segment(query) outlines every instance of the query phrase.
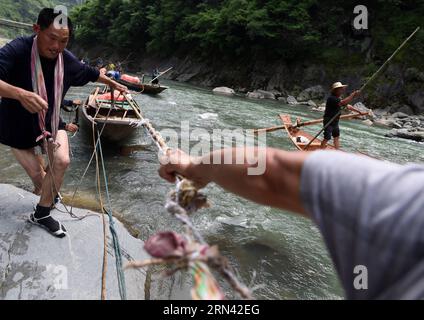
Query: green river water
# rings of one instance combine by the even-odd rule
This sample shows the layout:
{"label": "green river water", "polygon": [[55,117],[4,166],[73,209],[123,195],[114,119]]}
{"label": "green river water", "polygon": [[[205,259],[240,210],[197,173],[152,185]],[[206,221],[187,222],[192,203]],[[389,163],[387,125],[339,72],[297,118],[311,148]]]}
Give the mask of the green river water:
{"label": "green river water", "polygon": [[[343,293],[327,251],[317,228],[308,220],[277,210],[257,205],[233,195],[212,184],[205,190],[213,206],[194,215],[193,221],[210,244],[218,244],[224,255],[229,258],[239,277],[246,284],[255,288],[254,295],[260,299],[342,299]],[[321,114],[312,111],[306,106],[293,107],[272,101],[255,101],[237,97],[214,96],[210,90],[173,82],[166,82],[171,88],[157,97],[135,96],[145,114],[158,130],[169,129],[180,130],[181,121],[189,121],[191,129],[203,128],[210,132],[214,129],[257,128],[278,125],[277,114],[288,113],[306,120],[319,118]],[[105,162],[108,175],[114,214],[137,234],[143,241],[158,231],[171,230],[182,231],[180,224],[164,210],[165,197],[173,186],[160,179],[157,173],[158,165],[156,146],[150,143],[143,130],[139,129],[138,134],[123,144],[144,146],[128,156],[121,155],[118,146],[104,144]],[[374,157],[399,163],[414,162],[424,162],[423,144],[397,139],[384,138],[385,129],[365,126],[359,121],[346,121],[341,123],[342,133],[342,147],[348,151],[360,150]],[[145,285],[149,299],[190,299],[191,275],[178,273],[171,278],[161,279],[159,269],[150,270],[151,282]],[[61,193],[71,195],[83,173],[92,151],[92,143],[87,130],[82,130],[71,140],[72,164],[66,175]],[[0,146],[0,183],[8,183],[30,189],[30,180],[5,146]],[[96,200],[95,170],[92,166],[79,190],[76,206],[91,207]],[[282,131],[267,134],[267,145],[294,151],[293,145]],[[85,98],[94,86],[90,85],[83,88],[74,88],[69,91],[67,98]],[[220,281],[230,298],[234,297],[229,289]],[[310,132],[317,132],[320,127],[307,127]]]}

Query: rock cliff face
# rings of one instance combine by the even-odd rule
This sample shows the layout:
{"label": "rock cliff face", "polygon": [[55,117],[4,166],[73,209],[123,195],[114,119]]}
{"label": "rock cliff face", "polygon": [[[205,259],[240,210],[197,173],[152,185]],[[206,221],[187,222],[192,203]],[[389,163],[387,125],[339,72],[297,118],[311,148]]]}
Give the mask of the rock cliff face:
{"label": "rock cliff face", "polygon": [[[152,66],[174,67],[172,71],[162,77],[167,79],[209,87],[218,87],[225,86],[234,89],[237,93],[256,92],[261,89],[271,92],[277,97],[290,95],[296,97],[299,102],[311,100],[322,100],[328,92],[330,85],[338,80],[349,84],[348,90],[359,89],[371,75],[367,64],[355,67],[333,66],[326,66],[318,64],[297,62],[290,64],[281,61],[270,63],[258,61],[253,65],[244,64],[243,62],[227,64],[223,61],[217,61],[213,63],[204,63],[189,57],[183,59],[175,58],[159,60],[146,58],[141,62],[135,62],[130,66],[133,71],[151,72]],[[371,109],[391,107],[393,113],[398,111],[407,112],[411,114],[424,114],[424,72],[416,68],[392,64],[367,88],[363,100]]]}
{"label": "rock cliff face", "polygon": [[[384,62],[376,62],[372,68],[369,61],[357,62],[357,64],[347,63],[352,58],[348,56],[326,65],[311,61],[264,61],[259,58],[253,62],[245,61],[228,61],[216,58],[206,62],[195,56],[160,58],[143,55],[130,59],[125,58],[128,54],[121,56],[105,48],[97,47],[83,49],[76,44],[70,49],[79,56],[102,57],[106,60],[117,61],[123,61],[127,72],[151,74],[152,70],[157,67],[162,70],[172,66],[172,70],[161,78],[212,88],[219,87],[233,88],[235,92],[244,94],[254,92],[250,96],[257,99],[261,97],[257,90],[263,90],[274,93],[275,98],[291,96],[298,98],[300,102],[312,100],[318,104],[323,102],[315,99],[322,99],[323,95],[327,94],[332,83],[339,81],[349,84],[349,91],[359,89],[373,73]],[[414,114],[424,114],[424,68],[404,65],[400,59],[391,63],[383,73],[368,87],[362,100],[368,106],[373,109],[390,107],[392,113],[399,111]]]}
{"label": "rock cliff face", "polygon": [[[38,201],[38,197],[21,189],[8,185],[0,184],[0,299],[87,299],[100,300],[103,251],[102,219],[98,213],[79,221],[71,219],[69,215],[56,210],[52,211],[52,215],[63,222],[68,231],[68,236],[60,239],[54,237],[40,227],[32,225],[26,220]],[[131,236],[120,222],[115,219],[115,224],[123,255],[123,264],[131,260],[142,260],[148,257],[143,248],[143,242]],[[107,273],[106,277],[107,299],[120,299],[115,264],[115,256],[110,236],[108,239]],[[144,299],[145,272],[140,270],[127,270],[125,274],[128,299]],[[73,209],[75,214],[82,216],[92,212],[80,209]]]}

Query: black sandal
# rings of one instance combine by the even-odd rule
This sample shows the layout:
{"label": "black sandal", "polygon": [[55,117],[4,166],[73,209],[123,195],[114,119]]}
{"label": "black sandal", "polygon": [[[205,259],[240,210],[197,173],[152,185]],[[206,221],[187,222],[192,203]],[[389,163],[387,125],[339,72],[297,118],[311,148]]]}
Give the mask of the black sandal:
{"label": "black sandal", "polygon": [[61,238],[65,237],[67,235],[67,231],[63,225],[58,221],[56,220],[49,214],[47,216],[40,218],[36,218],[34,214],[35,213],[31,213],[29,218],[29,222],[35,225],[37,225],[45,229],[50,233],[55,236]]}

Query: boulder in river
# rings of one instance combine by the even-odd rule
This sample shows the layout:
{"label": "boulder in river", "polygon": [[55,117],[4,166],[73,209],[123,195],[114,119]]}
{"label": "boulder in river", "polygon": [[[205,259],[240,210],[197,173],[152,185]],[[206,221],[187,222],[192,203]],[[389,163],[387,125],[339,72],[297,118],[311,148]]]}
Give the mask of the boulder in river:
{"label": "boulder in river", "polygon": [[276,91],[271,91],[273,92],[269,91],[261,90],[256,90],[256,92],[261,94],[263,95],[265,99],[276,100],[276,96],[279,95],[280,95],[280,93]]}
{"label": "boulder in river", "polygon": [[372,109],[367,108],[362,102],[358,102],[353,105],[353,107],[361,112],[368,112]]}
{"label": "boulder in river", "polygon": [[265,99],[276,100],[276,96],[275,93],[263,90],[256,90],[252,92],[248,92],[246,96],[249,98],[256,99]]}
{"label": "boulder in river", "polygon": [[376,119],[376,117],[373,111],[365,106],[362,102],[359,102],[353,105],[353,107],[357,110],[363,113],[368,113],[368,115],[365,115],[361,117],[356,118],[359,119],[366,120],[370,118],[375,119]]}
{"label": "boulder in river", "polygon": [[265,99],[264,95],[256,91],[252,91],[254,92],[248,92],[246,95],[247,98],[254,99]]}
{"label": "boulder in river", "polygon": [[302,102],[308,101],[311,100],[321,100],[326,96],[326,92],[322,86],[318,84],[318,86],[311,87],[304,90],[298,95],[297,100],[297,101]]}
{"label": "boulder in river", "polygon": [[398,129],[402,128],[402,125],[394,119],[392,118],[385,118],[387,119],[382,118],[374,121],[374,125],[382,127],[392,128],[396,128]]}
{"label": "boulder in river", "polygon": [[[33,210],[33,206],[38,202],[38,197],[28,192],[10,185],[0,184],[0,299],[45,300],[49,299],[62,300],[74,299],[91,300],[99,300],[101,291],[102,264],[103,256],[103,231],[101,215],[86,210],[73,208],[73,213],[80,216],[88,214],[94,214],[82,220],[71,219],[67,213],[62,213],[56,210],[52,211],[52,216],[60,220],[66,227],[69,235],[60,239],[53,236],[43,229],[28,222],[27,218]],[[143,260],[149,258],[143,247],[143,242],[131,236],[122,224],[115,219],[115,228],[119,238],[124,266],[130,260]],[[106,279],[107,299],[112,300],[120,299],[117,279],[114,250],[110,233],[107,226],[108,237],[107,242],[107,268]],[[126,270],[125,272],[127,295],[127,299],[144,299],[146,273],[142,270]]]}
{"label": "boulder in river", "polygon": [[213,89],[213,93],[216,94],[231,96],[235,95],[235,91],[233,89],[226,87],[218,87]]}
{"label": "boulder in river", "polygon": [[400,112],[397,112],[391,115],[393,116],[391,117],[401,119],[408,118],[408,115],[404,113]]}
{"label": "boulder in river", "polygon": [[372,126],[373,124],[373,122],[369,119],[365,119],[367,120],[363,120],[362,123],[368,126]]}
{"label": "boulder in river", "polygon": [[310,100],[306,102],[306,105],[311,106],[309,107],[316,108],[317,106],[317,105],[314,101]]}
{"label": "boulder in river", "polygon": [[289,95],[287,98],[287,104],[291,105],[295,105],[299,104],[295,97]]}
{"label": "boulder in river", "polygon": [[413,140],[419,142],[423,142],[424,140],[424,128],[422,128],[418,131],[409,131],[408,129],[404,128],[402,129],[393,129],[388,133],[384,136],[389,137],[397,137],[405,139]]}

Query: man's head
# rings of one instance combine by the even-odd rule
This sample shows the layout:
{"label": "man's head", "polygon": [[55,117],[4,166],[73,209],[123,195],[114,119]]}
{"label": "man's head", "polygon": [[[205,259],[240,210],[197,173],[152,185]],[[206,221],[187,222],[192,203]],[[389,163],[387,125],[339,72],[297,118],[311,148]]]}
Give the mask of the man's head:
{"label": "man's head", "polygon": [[342,95],[345,92],[347,85],[343,85],[341,82],[337,82],[332,85],[331,90],[332,94],[338,97]]}
{"label": "man's head", "polygon": [[34,32],[38,35],[37,41],[39,53],[42,56],[49,59],[56,59],[58,55],[64,51],[72,34],[72,23],[69,17],[67,17],[62,13],[55,13],[53,9],[49,8],[43,8],[39,14],[37,22],[33,27]]}

